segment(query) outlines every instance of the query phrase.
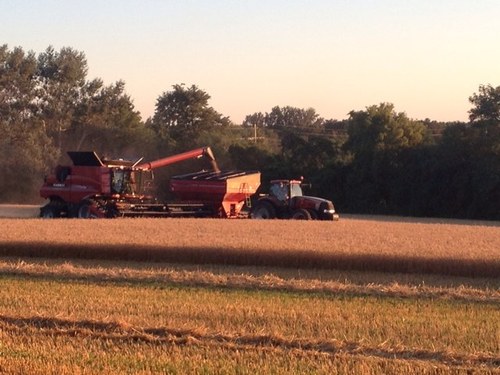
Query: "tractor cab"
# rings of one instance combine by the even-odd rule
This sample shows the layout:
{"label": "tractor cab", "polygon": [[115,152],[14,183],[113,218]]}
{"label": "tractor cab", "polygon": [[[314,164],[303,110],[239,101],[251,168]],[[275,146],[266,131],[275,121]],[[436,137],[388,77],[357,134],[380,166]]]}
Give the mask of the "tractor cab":
{"label": "tractor cab", "polygon": [[301,186],[301,181],[297,180],[272,180],[271,183],[269,194],[277,200],[284,205],[289,203],[291,198],[298,196],[302,196],[303,194]]}

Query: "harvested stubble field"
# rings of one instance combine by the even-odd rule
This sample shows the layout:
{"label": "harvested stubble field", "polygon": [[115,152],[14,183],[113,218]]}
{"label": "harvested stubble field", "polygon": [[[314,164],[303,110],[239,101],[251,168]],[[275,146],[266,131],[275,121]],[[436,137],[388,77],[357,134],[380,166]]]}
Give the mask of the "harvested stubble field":
{"label": "harvested stubble field", "polygon": [[0,219],[0,373],[6,373],[298,373],[388,374],[495,373],[500,372],[500,226],[495,223],[401,221],[349,218],[335,223],[282,221],[159,219],[77,220]]}

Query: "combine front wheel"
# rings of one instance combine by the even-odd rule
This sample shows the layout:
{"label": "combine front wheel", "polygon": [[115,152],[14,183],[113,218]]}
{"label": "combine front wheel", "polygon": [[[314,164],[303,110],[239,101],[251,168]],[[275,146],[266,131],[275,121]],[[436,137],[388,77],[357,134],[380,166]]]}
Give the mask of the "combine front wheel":
{"label": "combine front wheel", "polygon": [[91,218],[96,218],[103,217],[103,215],[100,215],[100,212],[96,202],[94,201],[83,201],[80,205],[78,209],[78,218],[88,219]]}
{"label": "combine front wheel", "polygon": [[49,219],[56,218],[60,216],[59,211],[55,206],[48,204],[41,209],[40,216],[45,219]]}

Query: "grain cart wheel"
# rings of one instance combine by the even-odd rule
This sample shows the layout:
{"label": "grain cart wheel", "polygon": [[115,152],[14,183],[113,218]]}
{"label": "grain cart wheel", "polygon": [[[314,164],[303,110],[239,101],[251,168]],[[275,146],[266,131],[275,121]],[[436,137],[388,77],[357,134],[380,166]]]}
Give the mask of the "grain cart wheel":
{"label": "grain cart wheel", "polygon": [[251,214],[251,218],[256,219],[275,219],[276,217],[276,211],[272,204],[268,202],[264,201],[260,201],[262,202],[258,202],[252,210]]}
{"label": "grain cart wheel", "polygon": [[311,220],[311,214],[305,209],[299,209],[295,211],[292,216],[292,219],[301,220]]}

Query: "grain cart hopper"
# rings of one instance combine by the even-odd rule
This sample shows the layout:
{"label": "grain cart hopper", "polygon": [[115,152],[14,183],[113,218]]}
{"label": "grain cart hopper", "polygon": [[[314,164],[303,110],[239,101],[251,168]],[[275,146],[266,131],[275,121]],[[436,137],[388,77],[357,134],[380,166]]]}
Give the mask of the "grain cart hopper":
{"label": "grain cart hopper", "polygon": [[239,217],[242,208],[246,202],[249,205],[251,195],[255,193],[260,185],[260,172],[254,171],[238,171],[210,172],[200,172],[183,175],[175,176],[171,178],[170,183],[171,191],[183,201],[197,201],[202,203],[205,208],[213,212],[212,216],[231,218]]}
{"label": "grain cart hopper", "polygon": [[[70,217],[89,218],[127,216],[210,216],[233,217],[239,213],[239,204],[231,194],[221,194],[222,189],[233,190],[232,175],[237,172],[220,172],[210,147],[205,147],[145,163],[141,163],[142,159],[135,161],[100,159],[95,152],[67,152],[74,164],[70,166],[58,166],[52,176],[47,177],[40,191],[40,196],[50,201],[41,210],[40,215],[45,218],[60,217]],[[173,202],[163,203],[148,194],[147,187],[151,185],[153,177],[152,170],[186,160],[205,157],[212,162],[213,175],[223,178],[214,184],[219,186],[215,189],[209,184],[209,194],[204,190],[206,185],[194,180],[191,184],[186,184],[176,191],[180,200]],[[256,172],[243,172],[249,181],[238,181],[241,192],[237,197],[243,201],[256,191],[260,183],[260,174]],[[189,200],[184,199],[183,189],[190,191]]]}

